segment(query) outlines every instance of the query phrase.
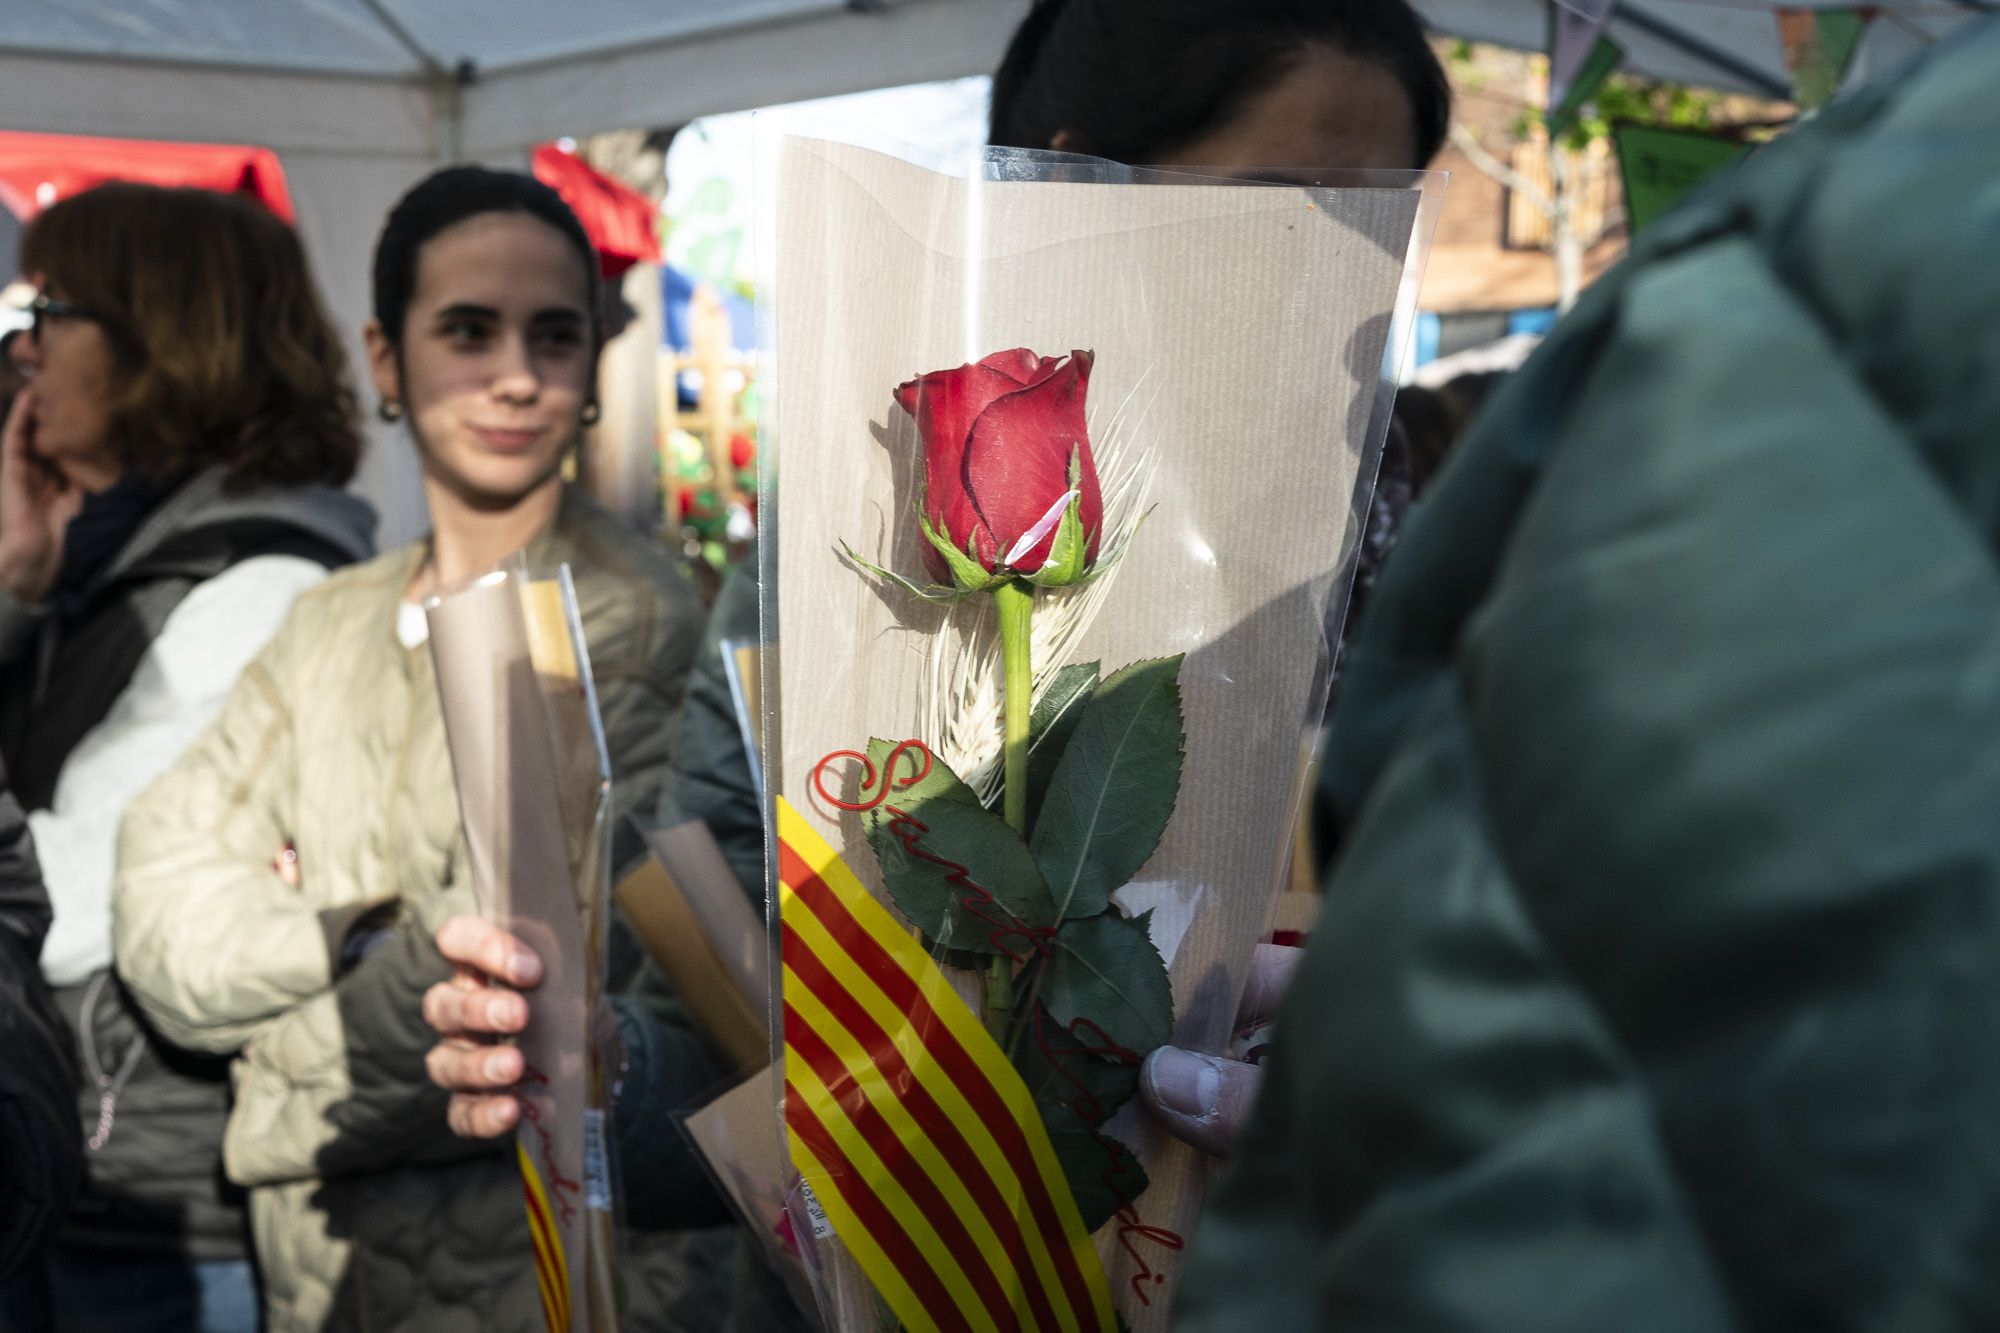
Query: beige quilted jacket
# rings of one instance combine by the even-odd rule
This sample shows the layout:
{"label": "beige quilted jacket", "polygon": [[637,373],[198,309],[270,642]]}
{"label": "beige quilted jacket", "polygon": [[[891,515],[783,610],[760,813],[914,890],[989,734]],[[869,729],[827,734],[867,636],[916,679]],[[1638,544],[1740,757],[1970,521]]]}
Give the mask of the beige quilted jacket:
{"label": "beige quilted jacket", "polygon": [[[228,1175],[251,1190],[253,1230],[273,1333],[326,1329],[539,1332],[541,1321],[512,1151],[454,1140],[443,1123],[443,1095],[425,1082],[421,1057],[430,1039],[416,1008],[423,989],[445,971],[428,937],[446,915],[471,910],[454,789],[427,649],[404,649],[395,634],[398,602],[425,553],[419,545],[343,571],[301,598],[276,638],[240,680],[221,719],[126,815],[115,905],[117,953],[125,980],[165,1037],[194,1049],[238,1054],[224,1156]],[[527,550],[533,567],[571,564],[613,757],[615,808],[651,800],[684,679],[701,635],[698,598],[665,556],[579,495],[566,494],[555,522]],[[386,925],[390,934],[359,963],[342,969],[340,947],[359,927]],[[288,841],[298,850],[299,889],[272,872],[272,855]]]}

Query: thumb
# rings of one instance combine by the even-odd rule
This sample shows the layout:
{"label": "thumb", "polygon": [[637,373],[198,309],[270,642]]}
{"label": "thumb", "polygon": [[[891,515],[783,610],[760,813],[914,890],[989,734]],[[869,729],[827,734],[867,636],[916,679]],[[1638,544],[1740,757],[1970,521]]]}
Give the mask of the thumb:
{"label": "thumb", "polygon": [[1144,1103],[1175,1137],[1213,1156],[1227,1156],[1247,1119],[1261,1081],[1261,1069],[1246,1063],[1169,1046],[1156,1049],[1143,1064],[1140,1090]]}

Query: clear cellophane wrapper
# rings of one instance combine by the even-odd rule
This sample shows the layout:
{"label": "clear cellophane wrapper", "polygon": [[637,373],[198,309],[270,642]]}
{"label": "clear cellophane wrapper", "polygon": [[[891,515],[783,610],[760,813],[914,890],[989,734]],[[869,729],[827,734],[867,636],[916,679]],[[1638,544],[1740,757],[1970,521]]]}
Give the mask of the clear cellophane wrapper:
{"label": "clear cellophane wrapper", "polygon": [[524,1205],[547,1326],[554,1333],[613,1333],[619,1326],[619,1218],[610,1126],[614,1035],[603,993],[608,916],[609,766],[576,599],[567,565],[552,572],[533,571],[518,557],[500,568],[430,599],[425,607],[475,897],[482,916],[516,935],[542,958],[544,978],[530,995],[530,1021],[514,1041],[523,1053],[522,1120],[516,1136]]}
{"label": "clear cellophane wrapper", "polygon": [[[781,1080],[791,1225],[828,1327],[1164,1328],[1213,1163],[1152,1124],[1131,1092],[1141,1051],[1113,1050],[1127,1088],[1107,1121],[1066,1123],[1067,1105],[1036,1103],[1047,1138],[1036,1135],[964,1016],[992,1008],[992,958],[926,941],[896,907],[869,837],[884,784],[903,781],[881,744],[915,741],[996,807],[1002,746],[1000,639],[990,596],[929,604],[867,567],[927,582],[914,504],[925,463],[917,429],[891,392],[913,378],[1020,347],[1050,358],[1089,350],[1088,432],[1104,497],[1103,546],[1123,553],[1095,582],[1037,593],[1032,638],[1037,704],[1079,663],[1116,667],[1177,656],[1183,750],[1173,811],[1154,852],[1110,900],[1126,923],[1141,919],[1171,983],[1171,1044],[1227,1055],[1255,944],[1270,931],[1328,688],[1329,670],[1443,180],[1427,173],[1318,174],[1291,184],[1139,170],[1076,156],[989,149],[952,159],[773,135],[760,142],[765,494],[762,758],[772,800],[773,1061]],[[1036,1027],[1043,1072],[1081,1048],[1088,1025],[1069,1025],[1052,1047]],[[1106,1155],[1107,1171],[1075,1173],[1080,1134]],[[991,1045],[1023,1070],[1019,1027]],[[1019,940],[1014,984],[1034,966],[1033,940]],[[1077,1212],[1060,1204],[1057,1177],[1070,1178]]]}

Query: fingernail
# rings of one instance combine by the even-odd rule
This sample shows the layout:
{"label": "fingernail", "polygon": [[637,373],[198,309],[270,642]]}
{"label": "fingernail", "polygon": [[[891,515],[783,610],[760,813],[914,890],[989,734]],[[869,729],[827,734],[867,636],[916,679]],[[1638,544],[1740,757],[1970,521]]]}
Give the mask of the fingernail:
{"label": "fingernail", "polygon": [[497,1081],[508,1078],[511,1072],[509,1054],[496,1052],[486,1058],[484,1063],[486,1076]]}
{"label": "fingernail", "polygon": [[542,968],[539,958],[532,950],[523,947],[514,949],[512,972],[521,984],[532,984],[540,979]]}
{"label": "fingernail", "polygon": [[1212,1117],[1218,1110],[1223,1073],[1214,1058],[1172,1047],[1162,1047],[1152,1053],[1145,1066],[1145,1075],[1154,1100],[1165,1109],[1198,1120]]}

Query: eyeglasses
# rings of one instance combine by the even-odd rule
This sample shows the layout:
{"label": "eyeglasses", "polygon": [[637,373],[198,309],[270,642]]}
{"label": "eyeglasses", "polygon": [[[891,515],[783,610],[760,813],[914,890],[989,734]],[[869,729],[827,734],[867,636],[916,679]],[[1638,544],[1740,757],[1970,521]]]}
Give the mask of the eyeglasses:
{"label": "eyeglasses", "polygon": [[101,322],[101,317],[89,309],[41,292],[27,305],[31,315],[30,333],[38,342],[41,336],[45,318],[78,318]]}

